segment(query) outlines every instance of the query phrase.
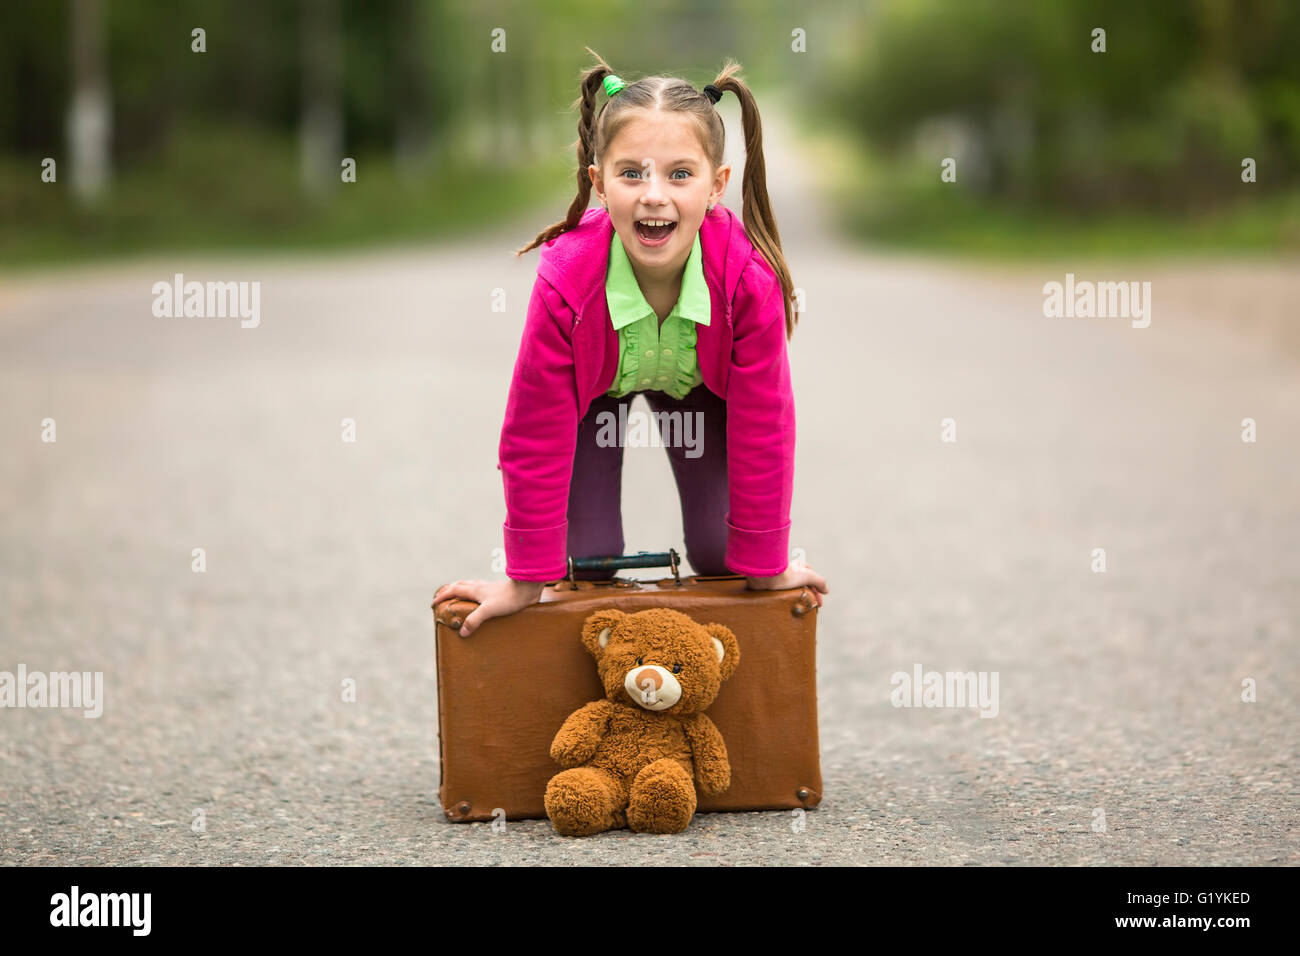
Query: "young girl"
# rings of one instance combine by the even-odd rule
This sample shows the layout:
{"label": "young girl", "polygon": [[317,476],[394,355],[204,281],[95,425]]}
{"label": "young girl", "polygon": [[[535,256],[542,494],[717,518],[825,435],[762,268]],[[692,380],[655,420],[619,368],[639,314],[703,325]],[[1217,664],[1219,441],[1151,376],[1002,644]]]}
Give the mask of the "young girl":
{"label": "young girl", "polygon": [[[547,228],[517,254],[543,245],[498,445],[507,512],[504,530],[507,581],[457,581],[437,589],[434,602],[458,596],[479,602],[459,632],[466,637],[490,617],[513,613],[538,601],[545,584],[567,576],[567,556],[622,555],[620,406],[642,393],[659,420],[701,423],[691,448],[666,440],[682,507],[686,557],[697,575],[743,574],[753,590],[810,586],[820,607],[826,581],[809,567],[787,560],[796,425],[786,345],[796,325],[791,305],[793,289],[766,191],[760,121],[754,100],[732,60],[703,92],[680,79],[653,76],[626,85],[601,61],[583,74],[578,144],[578,192],[565,219]],[[743,223],[720,202],[732,171],[724,163],[724,125],[713,104],[727,90],[740,99],[747,154],[742,188]],[[609,98],[598,113],[593,106],[601,89]],[[593,187],[602,208],[586,210]],[[575,577],[605,578],[606,572],[575,572]]]}

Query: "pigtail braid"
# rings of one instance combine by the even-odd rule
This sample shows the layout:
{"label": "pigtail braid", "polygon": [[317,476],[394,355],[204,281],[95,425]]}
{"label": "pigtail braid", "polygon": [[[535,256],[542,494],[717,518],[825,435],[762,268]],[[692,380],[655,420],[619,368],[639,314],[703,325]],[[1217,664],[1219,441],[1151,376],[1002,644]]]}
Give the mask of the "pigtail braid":
{"label": "pigtail braid", "polygon": [[773,269],[782,287],[785,310],[787,341],[793,334],[797,318],[792,306],[794,287],[782,249],[778,230],[767,189],[760,116],[750,88],[738,77],[739,64],[729,59],[712,84],[721,91],[732,91],[740,101],[746,158],[742,181],[742,220],[748,237]]}
{"label": "pigtail braid", "polygon": [[529,243],[515,252],[518,256],[577,226],[589,203],[591,190],[588,168],[594,161],[593,143],[596,114],[595,102],[597,92],[602,89],[603,78],[614,72],[603,59],[588,47],[587,51],[598,61],[597,65],[583,72],[580,83],[581,95],[571,104],[571,108],[579,108],[578,139],[575,144],[577,159],[577,193],[568,210],[566,218],[545,228]]}

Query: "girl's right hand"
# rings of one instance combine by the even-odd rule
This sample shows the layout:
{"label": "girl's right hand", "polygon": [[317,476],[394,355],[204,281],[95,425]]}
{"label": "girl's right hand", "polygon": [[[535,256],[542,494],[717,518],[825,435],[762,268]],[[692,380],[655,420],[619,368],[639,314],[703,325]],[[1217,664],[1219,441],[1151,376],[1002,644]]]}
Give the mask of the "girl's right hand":
{"label": "girl's right hand", "polygon": [[477,601],[480,606],[467,616],[459,632],[462,637],[467,637],[485,621],[493,617],[508,615],[536,603],[545,587],[545,582],[506,580],[497,581],[463,580],[444,585],[438,588],[433,599],[434,604],[455,597]]}

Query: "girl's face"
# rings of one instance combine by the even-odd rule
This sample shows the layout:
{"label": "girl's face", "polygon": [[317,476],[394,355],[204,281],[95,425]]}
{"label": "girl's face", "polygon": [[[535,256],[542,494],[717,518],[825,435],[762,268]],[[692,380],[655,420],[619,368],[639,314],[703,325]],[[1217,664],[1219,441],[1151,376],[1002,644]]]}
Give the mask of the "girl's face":
{"label": "girl's face", "polygon": [[[608,207],[612,223],[639,277],[672,280],[684,267],[709,204],[719,201],[726,188],[731,168],[725,164],[714,171],[702,149],[694,123],[686,116],[658,110],[641,111],[609,144],[601,166],[591,165],[588,169],[596,194]],[[666,227],[647,224],[655,221],[669,223]]]}

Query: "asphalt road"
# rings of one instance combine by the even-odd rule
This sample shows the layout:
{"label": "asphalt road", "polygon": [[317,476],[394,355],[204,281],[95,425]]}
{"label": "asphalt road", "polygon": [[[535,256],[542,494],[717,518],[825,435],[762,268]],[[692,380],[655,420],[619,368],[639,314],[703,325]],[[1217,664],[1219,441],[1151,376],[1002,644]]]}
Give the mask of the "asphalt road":
{"label": "asphalt road", "polygon": [[[783,239],[808,308],[791,345],[799,428],[792,541],[831,585],[819,622],[819,696],[825,799],[800,831],[788,812],[699,815],[685,835],[559,838],[546,821],[508,821],[506,828],[447,823],[439,806],[431,590],[456,577],[490,577],[504,512],[495,446],[537,254],[515,261],[510,250],[550,220],[541,215],[470,242],[315,258],[158,256],[119,265],[0,280],[0,670],[104,672],[103,716],[65,709],[0,709],[0,862],[7,864],[668,863],[701,864],[1297,864],[1296,762],[1300,674],[1300,352],[1293,348],[1300,275],[1293,262],[1064,263],[1000,269],[854,249],[835,239],[817,202],[798,189],[799,154],[774,147],[768,159]],[[627,449],[624,500],[654,502],[625,516],[629,550],[681,547],[676,495],[661,448]],[[1138,330],[1124,319],[1044,318],[1042,285],[1070,271],[1082,278],[1152,282],[1152,325]],[[179,272],[188,278],[261,282],[261,322],[152,316],[152,284]],[[922,669],[998,673],[999,711],[891,706],[892,673]],[[356,442],[340,440],[343,418],[356,420]],[[1245,417],[1256,420],[1257,442],[1240,440]],[[55,419],[57,442],[40,440],[44,418]],[[496,288],[505,289],[508,312],[490,311]],[[956,442],[940,441],[944,418],[954,419]],[[1106,572],[1093,572],[1093,548],[1105,548]],[[206,572],[192,571],[193,548],[205,549]],[[739,164],[727,202],[739,210]],[[1241,700],[1244,679],[1255,681],[1257,700]]]}

